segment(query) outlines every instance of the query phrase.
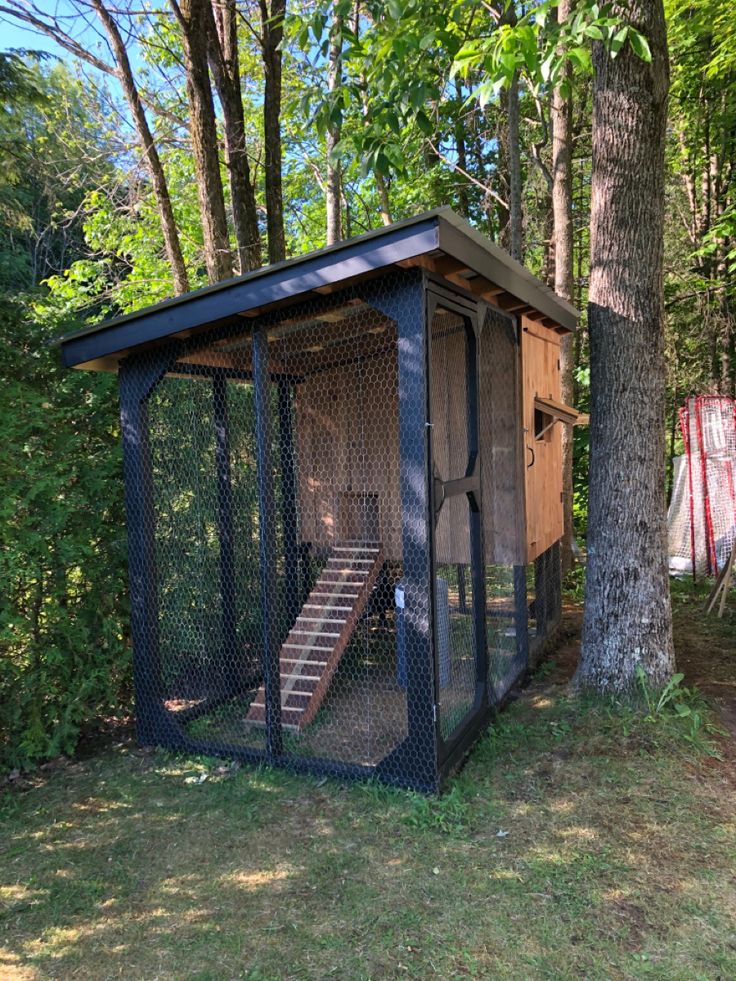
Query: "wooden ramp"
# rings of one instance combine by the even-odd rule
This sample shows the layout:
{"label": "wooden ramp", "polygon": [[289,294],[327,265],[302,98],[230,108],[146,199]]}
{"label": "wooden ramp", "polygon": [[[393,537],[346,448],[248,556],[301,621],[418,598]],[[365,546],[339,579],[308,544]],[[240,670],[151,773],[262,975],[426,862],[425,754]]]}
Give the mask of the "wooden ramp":
{"label": "wooden ramp", "polygon": [[[331,547],[329,558],[280,651],[280,671],[282,728],[299,731],[313,720],[325,696],[334,673],[365,608],[383,562],[382,548],[379,543],[345,542]],[[245,719],[252,724],[265,724],[265,689],[261,685]]]}

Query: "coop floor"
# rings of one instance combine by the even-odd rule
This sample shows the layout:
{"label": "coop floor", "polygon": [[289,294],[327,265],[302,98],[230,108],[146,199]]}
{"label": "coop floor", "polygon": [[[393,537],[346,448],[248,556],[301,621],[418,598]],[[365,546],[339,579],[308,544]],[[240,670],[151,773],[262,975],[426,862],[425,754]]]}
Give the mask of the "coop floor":
{"label": "coop floor", "polygon": [[[283,729],[284,752],[296,756],[317,758],[370,767],[374,767],[407,737],[407,694],[397,682],[394,627],[389,620],[389,629],[365,627],[359,630],[343,658],[316,718],[301,731]],[[265,750],[266,727],[247,721],[249,706],[257,692],[253,689],[240,698],[227,700],[182,727],[192,740],[209,743],[214,751],[219,747]],[[470,710],[475,696],[474,663],[471,646],[467,643],[469,616],[452,613],[450,620],[453,653],[449,673],[440,689],[440,711],[443,735],[447,738]],[[495,686],[509,671],[514,661],[515,641],[513,631],[505,621],[491,620],[489,627],[489,648],[495,652],[491,660],[492,679]],[[189,702],[167,703],[174,716],[179,710],[192,708]]]}

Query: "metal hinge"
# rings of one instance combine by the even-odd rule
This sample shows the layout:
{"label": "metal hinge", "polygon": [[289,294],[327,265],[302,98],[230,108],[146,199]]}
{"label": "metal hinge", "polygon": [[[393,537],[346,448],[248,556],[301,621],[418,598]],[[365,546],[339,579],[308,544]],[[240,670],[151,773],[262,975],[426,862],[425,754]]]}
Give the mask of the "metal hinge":
{"label": "metal hinge", "polygon": [[435,703],[433,706],[433,722],[436,723],[438,715],[437,711],[438,707]]}

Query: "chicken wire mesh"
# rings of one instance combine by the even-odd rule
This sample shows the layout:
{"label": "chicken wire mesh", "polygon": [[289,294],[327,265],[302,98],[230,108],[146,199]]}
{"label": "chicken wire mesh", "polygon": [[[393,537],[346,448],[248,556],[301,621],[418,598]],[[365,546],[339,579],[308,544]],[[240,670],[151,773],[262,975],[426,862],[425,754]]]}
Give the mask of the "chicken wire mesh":
{"label": "chicken wire mesh", "polygon": [[435,308],[427,331],[425,282],[417,271],[390,275],[332,295],[131,355],[120,370],[138,724],[141,741],[349,776],[376,773],[385,780],[422,789],[436,788],[445,748],[501,698],[526,666],[526,604],[519,491],[518,352],[511,318],[489,310],[479,324],[473,312]]}

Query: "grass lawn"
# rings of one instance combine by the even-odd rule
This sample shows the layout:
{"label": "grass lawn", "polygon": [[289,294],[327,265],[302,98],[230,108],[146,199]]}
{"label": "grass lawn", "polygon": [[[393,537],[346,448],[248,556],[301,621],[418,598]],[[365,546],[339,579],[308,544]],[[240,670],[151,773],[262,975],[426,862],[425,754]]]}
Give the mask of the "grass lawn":
{"label": "grass lawn", "polygon": [[[502,717],[440,801],[369,786],[348,786],[141,751],[125,740],[75,762],[52,766],[6,789],[0,803],[0,978],[252,979],[513,978],[590,978],[736,979],[736,749],[731,724],[736,695],[736,602],[723,622],[701,618],[702,594],[682,585],[674,594],[679,656],[687,672],[713,700],[712,718],[725,732],[713,737],[670,712],[654,723],[626,708],[585,704],[568,696],[566,683],[575,655],[577,612],[568,610],[566,638],[557,657]],[[710,740],[721,760],[703,750]]]}

